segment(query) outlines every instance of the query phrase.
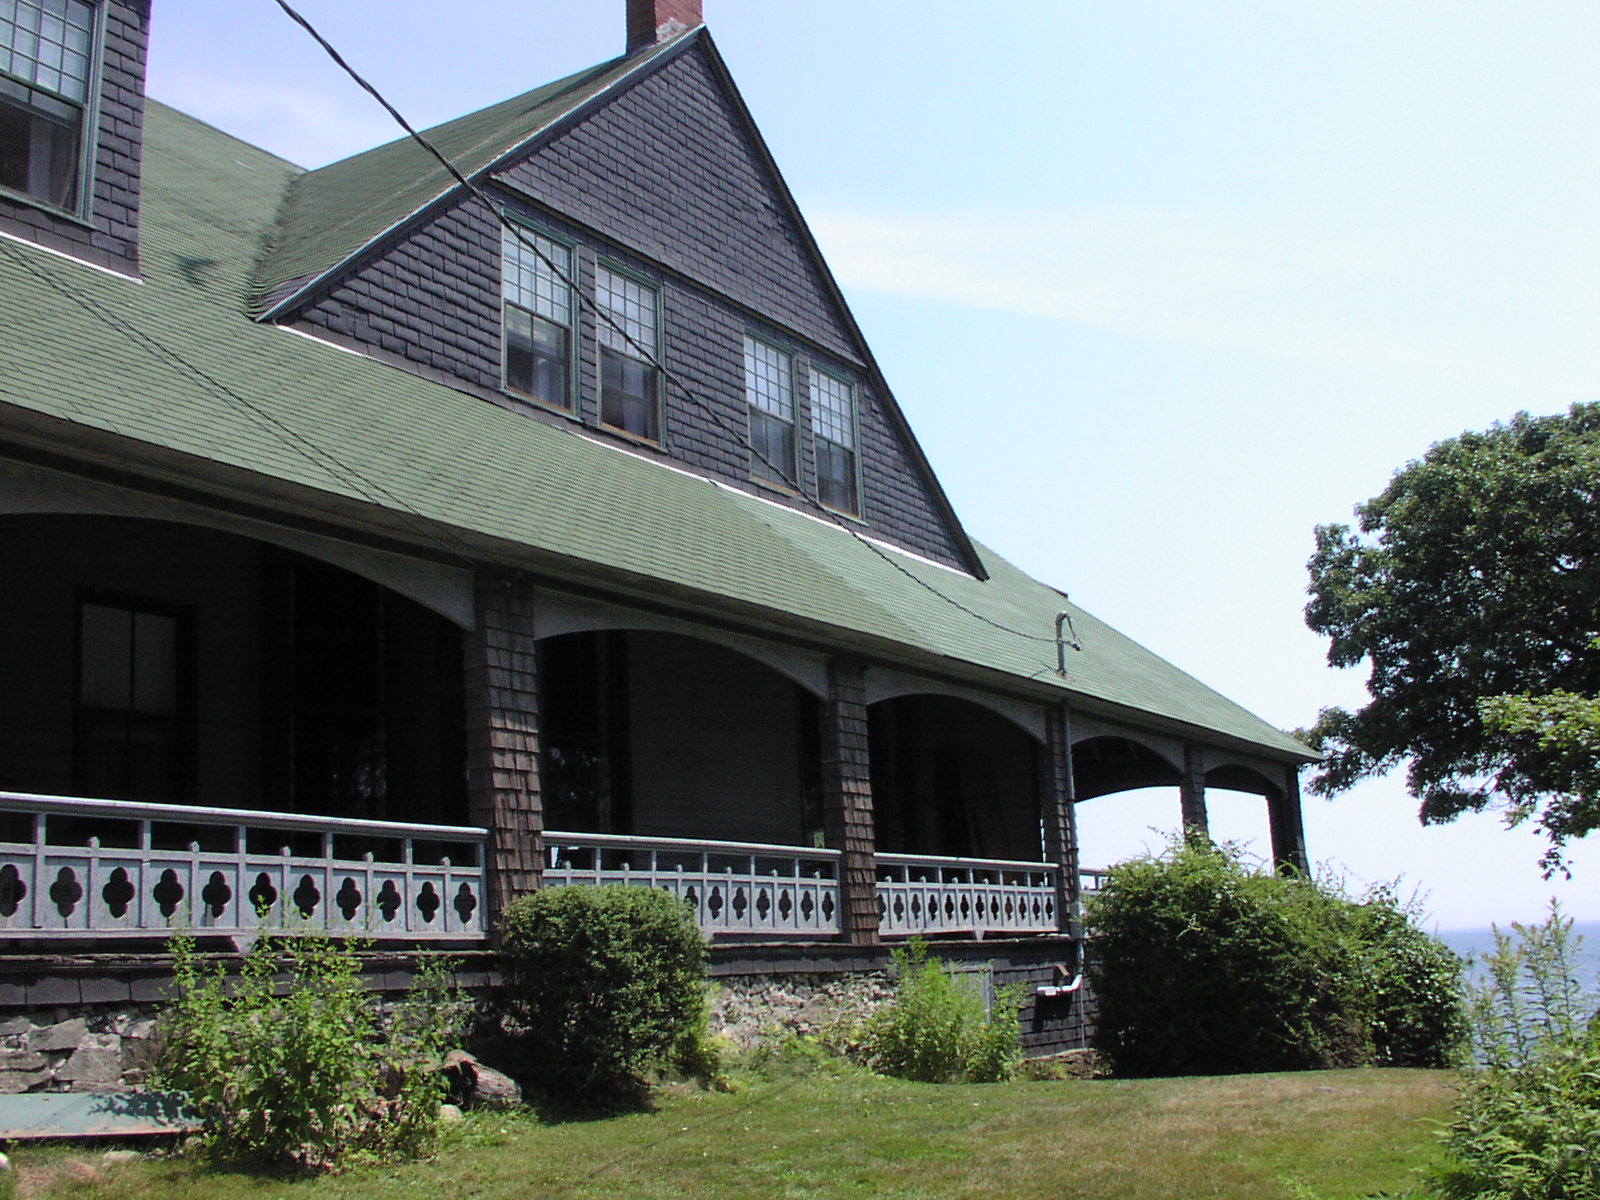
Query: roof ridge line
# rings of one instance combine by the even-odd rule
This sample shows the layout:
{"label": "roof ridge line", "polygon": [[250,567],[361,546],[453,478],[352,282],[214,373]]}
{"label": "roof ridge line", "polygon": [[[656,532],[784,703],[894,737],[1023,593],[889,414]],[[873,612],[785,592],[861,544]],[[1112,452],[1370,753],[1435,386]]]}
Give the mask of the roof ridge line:
{"label": "roof ridge line", "polygon": [[[462,172],[473,182],[491,174],[507,159],[526,150],[533,143],[590,108],[681,53],[706,27],[702,24],[638,56],[638,61],[598,90],[548,120],[472,172]],[[442,189],[362,243],[331,266],[292,282],[275,301],[270,292],[254,297],[267,306],[251,319],[264,324],[292,309],[323,282],[343,272],[374,247],[417,220],[462,186],[446,176]],[[391,144],[411,140],[404,132],[400,137],[303,174],[292,181],[290,187],[318,171],[344,163]],[[492,104],[421,131],[424,135],[453,122],[497,106]],[[259,268],[251,284],[259,289]],[[626,62],[627,55],[607,62]],[[274,227],[274,237],[281,228],[281,220]],[[602,63],[587,69],[592,71],[607,64]],[[288,212],[286,206],[280,210],[280,218]],[[286,188],[286,203],[291,188]],[[258,264],[265,261],[266,251]]]}

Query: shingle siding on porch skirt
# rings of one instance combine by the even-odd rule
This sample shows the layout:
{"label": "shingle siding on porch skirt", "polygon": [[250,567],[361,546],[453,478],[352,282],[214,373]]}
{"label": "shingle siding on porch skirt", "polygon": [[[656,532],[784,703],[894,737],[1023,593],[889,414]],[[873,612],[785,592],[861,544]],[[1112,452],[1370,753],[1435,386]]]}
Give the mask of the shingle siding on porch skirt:
{"label": "shingle siding on porch skirt", "polygon": [[841,878],[841,931],[850,942],[869,943],[877,941],[880,919],[876,889],[875,844],[863,666],[856,661],[836,660],[830,664],[830,696],[822,709],[822,784],[825,828],[829,845],[843,851]]}
{"label": "shingle siding on porch skirt", "polygon": [[1039,782],[1045,859],[1059,868],[1057,896],[1059,919],[1064,922],[1071,916],[1071,903],[1079,897],[1079,854],[1069,748],[1070,732],[1068,714],[1063,706],[1055,706],[1046,713],[1046,740],[1039,757]]}
{"label": "shingle siding on porch skirt", "polygon": [[540,886],[543,830],[539,770],[538,672],[534,626],[533,586],[525,576],[485,571],[478,576],[475,601],[477,626],[466,642],[466,710],[470,821],[488,829],[489,921],[493,929],[510,901]]}

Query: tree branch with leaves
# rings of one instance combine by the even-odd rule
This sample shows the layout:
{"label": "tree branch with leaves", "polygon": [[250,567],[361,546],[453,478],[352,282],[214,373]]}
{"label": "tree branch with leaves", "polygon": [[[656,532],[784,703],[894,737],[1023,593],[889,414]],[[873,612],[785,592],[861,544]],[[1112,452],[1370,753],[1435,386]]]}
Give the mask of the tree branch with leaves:
{"label": "tree branch with leaves", "polygon": [[1419,800],[1423,823],[1445,823],[1465,812],[1499,808],[1512,826],[1531,820],[1550,842],[1542,863],[1547,875],[1563,868],[1563,845],[1600,824],[1600,677],[1600,404],[1585,404],[1551,417],[1514,416],[1510,422],[1442,441],[1398,472],[1383,493],[1356,508],[1357,528],[1337,523],[1317,527],[1306,616],[1309,628],[1330,638],[1329,663],[1343,668],[1368,664],[1368,703],[1357,710],[1325,708],[1305,737],[1326,756],[1309,789],[1327,797],[1404,764],[1408,791]]}

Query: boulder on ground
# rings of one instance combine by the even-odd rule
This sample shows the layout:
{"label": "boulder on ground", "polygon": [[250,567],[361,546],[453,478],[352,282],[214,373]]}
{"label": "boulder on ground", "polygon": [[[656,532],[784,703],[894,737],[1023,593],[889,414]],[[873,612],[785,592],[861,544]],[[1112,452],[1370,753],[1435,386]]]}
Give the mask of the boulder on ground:
{"label": "boulder on ground", "polygon": [[521,1087],[507,1075],[483,1064],[474,1056],[465,1050],[452,1050],[445,1057],[443,1069],[449,1088],[449,1098],[463,1109],[513,1106],[522,1103]]}

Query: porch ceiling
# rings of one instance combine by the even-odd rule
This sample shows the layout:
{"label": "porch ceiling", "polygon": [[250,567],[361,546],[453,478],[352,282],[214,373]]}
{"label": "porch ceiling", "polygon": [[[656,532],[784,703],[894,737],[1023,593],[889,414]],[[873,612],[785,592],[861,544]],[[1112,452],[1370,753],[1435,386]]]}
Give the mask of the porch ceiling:
{"label": "porch ceiling", "polygon": [[[990,578],[982,580],[867,543],[840,527],[620,450],[567,425],[532,419],[362,356],[248,319],[253,261],[295,167],[153,102],[146,115],[142,248],[142,284],[7,239],[0,245],[0,440],[85,461],[134,463],[133,474],[187,489],[354,528],[381,529],[424,552],[480,562],[489,559],[660,597],[664,601],[922,665],[935,661],[983,672],[1036,699],[1054,693],[1257,748],[1280,760],[1311,760],[1306,748],[980,547]],[[1056,676],[1054,618],[1068,609],[1085,649],[1068,652],[1068,676]]]}

